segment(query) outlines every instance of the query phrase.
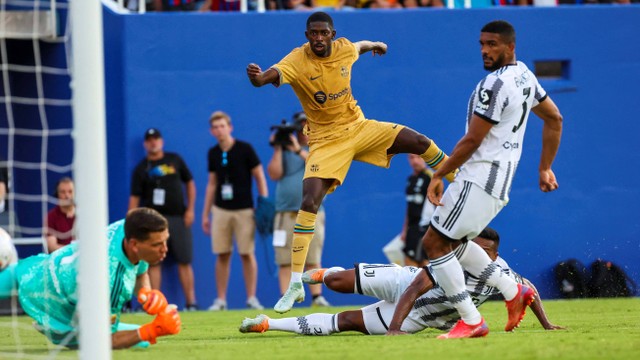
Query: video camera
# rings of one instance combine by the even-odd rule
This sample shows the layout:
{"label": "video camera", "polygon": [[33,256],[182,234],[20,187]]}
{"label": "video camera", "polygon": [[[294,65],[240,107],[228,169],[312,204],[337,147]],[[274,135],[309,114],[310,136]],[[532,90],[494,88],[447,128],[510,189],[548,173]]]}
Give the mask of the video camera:
{"label": "video camera", "polygon": [[306,115],[302,112],[294,114],[292,123],[288,123],[286,119],[282,119],[281,124],[272,126],[270,128],[271,132],[272,131],[276,130],[275,135],[273,141],[269,143],[271,146],[278,145],[285,147],[292,144],[291,142],[290,135],[296,132],[302,131],[302,121],[306,121]]}

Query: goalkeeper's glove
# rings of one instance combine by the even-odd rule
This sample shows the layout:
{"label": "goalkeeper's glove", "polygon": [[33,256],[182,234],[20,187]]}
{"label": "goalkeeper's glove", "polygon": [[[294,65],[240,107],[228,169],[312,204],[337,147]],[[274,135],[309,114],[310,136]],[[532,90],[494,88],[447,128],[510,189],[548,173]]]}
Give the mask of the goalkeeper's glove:
{"label": "goalkeeper's glove", "polygon": [[164,310],[160,312],[152,322],[141,326],[138,330],[138,335],[141,340],[150,342],[152,344],[157,343],[156,338],[162,336],[178,334],[181,329],[181,320],[177,310],[177,306],[172,304],[167,306]]}
{"label": "goalkeeper's glove", "polygon": [[139,290],[138,295],[138,300],[142,306],[143,310],[149,314],[154,315],[158,314],[162,311],[167,307],[168,303],[165,296],[158,290],[154,290],[144,287]]}

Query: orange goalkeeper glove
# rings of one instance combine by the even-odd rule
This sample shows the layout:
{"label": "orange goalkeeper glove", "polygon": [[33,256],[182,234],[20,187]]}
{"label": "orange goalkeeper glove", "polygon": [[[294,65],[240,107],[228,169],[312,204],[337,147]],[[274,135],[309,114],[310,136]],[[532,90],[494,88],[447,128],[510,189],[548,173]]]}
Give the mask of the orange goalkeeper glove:
{"label": "orange goalkeeper glove", "polygon": [[139,338],[143,341],[147,341],[152,344],[156,344],[156,338],[162,336],[178,334],[181,329],[181,320],[177,310],[177,306],[172,304],[167,306],[164,310],[160,312],[152,322],[144,325],[139,328],[138,331]]}
{"label": "orange goalkeeper glove", "polygon": [[167,307],[168,303],[165,296],[158,290],[154,290],[144,287],[139,290],[138,296],[138,300],[142,306],[143,310],[149,314],[154,315],[158,314],[162,311]]}

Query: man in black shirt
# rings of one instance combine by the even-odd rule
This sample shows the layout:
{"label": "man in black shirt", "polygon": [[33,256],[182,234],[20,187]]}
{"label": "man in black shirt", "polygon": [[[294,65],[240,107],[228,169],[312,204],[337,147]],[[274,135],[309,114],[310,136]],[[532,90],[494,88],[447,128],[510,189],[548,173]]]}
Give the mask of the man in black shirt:
{"label": "man in black shirt", "polygon": [[[210,149],[208,155],[208,168],[209,174],[204,203],[202,222],[203,232],[211,234],[213,253],[217,255],[215,269],[217,296],[209,310],[223,310],[227,308],[226,298],[230,267],[230,260],[233,247],[232,239],[235,238],[242,263],[247,297],[247,306],[254,309],[263,309],[256,296],[257,280],[257,265],[255,257],[255,225],[252,189],[252,178],[255,180],[260,197],[268,197],[268,191],[263,168],[255,151],[250,144],[236,139],[231,135],[233,129],[229,115],[221,111],[215,111],[210,118],[210,131],[219,143]],[[213,221],[209,221],[212,213]]]}
{"label": "man in black shirt", "polygon": [[405,192],[406,196],[407,208],[401,238],[406,243],[403,251],[405,254],[405,265],[418,267],[426,265],[426,256],[422,244],[422,237],[427,229],[420,226],[421,215],[426,198],[427,189],[430,182],[432,172],[428,171],[425,161],[418,155],[408,154],[408,161],[413,170],[412,174],[407,178],[407,186]]}
{"label": "man in black shirt", "polygon": [[[170,237],[168,241],[169,255],[173,257],[178,264],[178,272],[185,296],[186,302],[186,310],[197,310],[194,286],[194,278],[191,264],[192,260],[192,234],[190,228],[194,220],[194,212],[196,189],[192,175],[186,164],[178,154],[163,151],[163,139],[159,130],[151,128],[144,133],[144,145],[147,155],[135,168],[132,177],[129,210],[140,206],[150,207],[158,211],[168,220]],[[149,273],[152,289],[160,289],[161,281],[161,269],[159,265],[149,267]],[[183,188],[185,184],[187,202],[186,207]]]}

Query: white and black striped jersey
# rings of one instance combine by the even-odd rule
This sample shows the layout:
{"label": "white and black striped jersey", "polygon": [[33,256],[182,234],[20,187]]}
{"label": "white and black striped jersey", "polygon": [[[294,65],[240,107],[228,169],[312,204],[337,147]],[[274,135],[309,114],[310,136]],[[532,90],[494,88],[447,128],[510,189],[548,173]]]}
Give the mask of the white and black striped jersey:
{"label": "white and black striped jersey", "polygon": [[[448,301],[443,289],[436,284],[434,288],[430,290],[418,298],[415,302],[412,310],[405,321],[409,321],[423,328],[436,328],[442,330],[449,330],[460,319],[460,315],[450,301]],[[465,278],[466,288],[477,308],[492,296],[500,293],[499,290],[474,277],[465,271]],[[502,258],[498,257],[495,262],[507,275],[519,283],[523,283],[522,277],[510,269],[509,266]]]}
{"label": "white and black striped jersey", "polygon": [[478,83],[469,100],[467,115],[467,132],[472,115],[475,114],[493,124],[493,126],[478,148],[462,167],[456,179],[465,180],[475,183],[484,189],[489,195],[508,202],[508,196],[513,178],[521,155],[524,135],[530,110],[544,100],[547,95],[535,76],[524,63],[519,62],[505,66],[491,73]]}

